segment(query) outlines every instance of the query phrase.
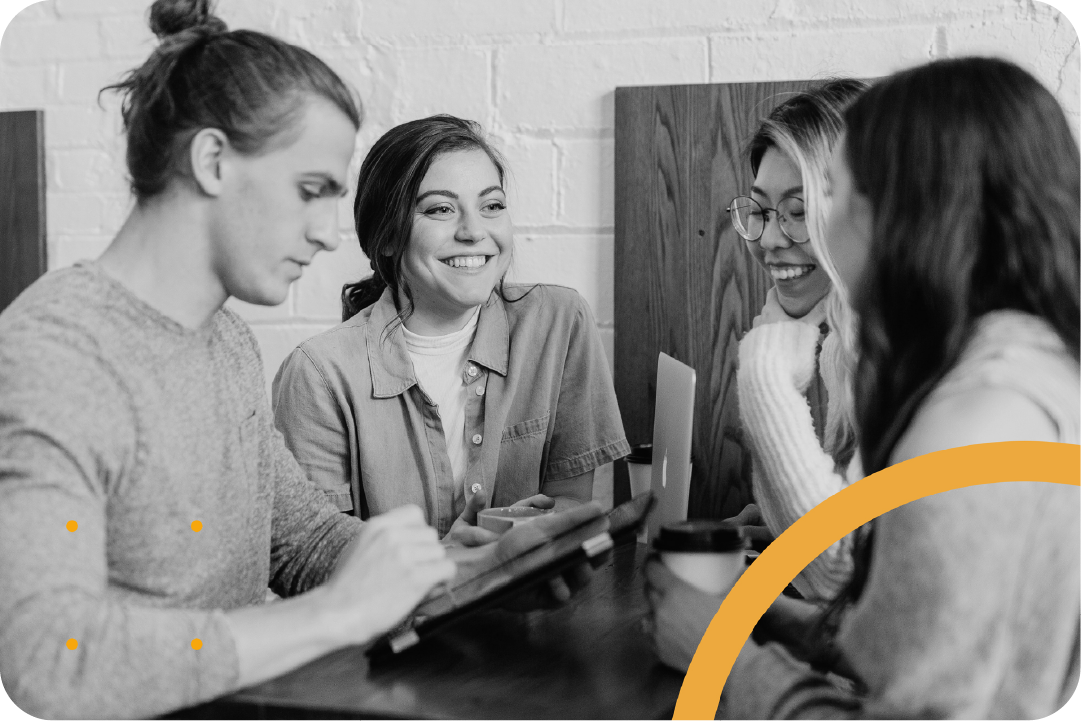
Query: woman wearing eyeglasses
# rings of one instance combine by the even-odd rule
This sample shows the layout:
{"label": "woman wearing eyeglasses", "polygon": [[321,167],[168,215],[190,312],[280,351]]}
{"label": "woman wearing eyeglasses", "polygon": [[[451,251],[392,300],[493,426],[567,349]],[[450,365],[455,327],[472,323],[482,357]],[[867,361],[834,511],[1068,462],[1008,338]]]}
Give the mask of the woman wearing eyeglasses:
{"label": "woman wearing eyeglasses", "polygon": [[[734,227],[753,257],[768,271],[774,282],[763,309],[740,344],[739,394],[744,427],[753,452],[755,507],[749,507],[736,518],[742,523],[764,522],[769,535],[776,536],[823,499],[838,491],[855,448],[847,394],[847,367],[843,327],[849,322],[847,307],[832,288],[825,266],[829,255],[820,252],[826,210],[825,173],[832,147],[843,128],[841,112],[867,86],[859,80],[839,79],[798,94],[778,106],[761,125],[749,144],[754,179],[749,195],[735,198],[727,209]],[[848,540],[835,545],[793,581],[803,597],[830,598],[846,582],[852,565]],[[793,444],[789,435],[775,433],[780,417],[797,420],[806,444]]]}

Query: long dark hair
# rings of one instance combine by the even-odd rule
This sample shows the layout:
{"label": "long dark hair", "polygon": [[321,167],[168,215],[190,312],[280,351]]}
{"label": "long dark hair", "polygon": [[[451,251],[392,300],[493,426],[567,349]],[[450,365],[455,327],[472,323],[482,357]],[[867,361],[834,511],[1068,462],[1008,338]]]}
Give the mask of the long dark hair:
{"label": "long dark hair", "polygon": [[[438,115],[401,124],[393,128],[377,140],[365,158],[360,169],[354,208],[355,225],[361,249],[369,259],[373,275],[358,282],[344,285],[342,293],[343,322],[378,300],[386,288],[390,287],[397,305],[400,291],[412,305],[412,293],[402,272],[402,262],[411,235],[415,202],[420,185],[435,158],[444,153],[475,149],[483,150],[493,162],[502,185],[506,177],[505,161],[487,140],[479,124],[449,115]],[[409,312],[409,308],[399,308],[400,317]]]}
{"label": "long dark hair", "polygon": [[[853,294],[859,313],[859,358],[855,381],[856,413],[864,474],[887,468],[893,450],[922,402],[958,360],[981,314],[1011,308],[1042,318],[1056,331],[1075,360],[1081,355],[1081,199],[1081,158],[1063,111],[1049,91],[1024,70],[1007,61],[983,58],[963,58],[937,61],[890,76],[867,91],[846,111],[845,161],[852,174],[855,190],[869,199],[874,219],[866,270]],[[859,599],[869,577],[875,533],[873,523],[858,530],[852,577],[818,624],[821,662],[828,666],[834,656],[830,640],[845,608]]]}
{"label": "long dark hair", "polygon": [[1016,309],[1044,319],[1058,333],[1075,359],[1079,356],[1081,318],[1079,232],[1081,159],[1066,117],[1052,94],[1027,72],[1008,61],[985,58],[962,58],[939,61],[896,74],[874,86],[847,111],[846,158],[857,191],[869,199],[874,219],[867,274],[856,290],[855,307],[859,308],[859,358],[855,398],[864,473],[871,474],[889,465],[890,454],[925,397],[958,359],[978,317],[998,309]]}
{"label": "long dark hair", "polygon": [[202,128],[219,128],[239,153],[258,154],[271,141],[294,128],[309,97],[321,97],[337,107],[359,128],[362,119],[358,100],[335,72],[310,52],[268,35],[250,30],[229,31],[225,23],[212,13],[209,0],[155,0],[149,12],[149,26],[161,42],[144,64],[128,73],[120,82],[102,89],[119,91],[123,97],[122,115],[127,138],[127,166],[134,195],[140,203],[161,193],[175,177],[191,177],[188,150],[192,139]]}

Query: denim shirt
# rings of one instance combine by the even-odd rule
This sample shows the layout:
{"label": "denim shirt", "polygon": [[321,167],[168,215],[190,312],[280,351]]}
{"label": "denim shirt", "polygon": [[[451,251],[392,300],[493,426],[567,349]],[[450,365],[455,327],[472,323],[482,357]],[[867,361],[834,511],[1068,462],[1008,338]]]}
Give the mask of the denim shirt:
{"label": "denim shirt", "polygon": [[390,291],[350,320],[301,344],[284,362],[274,381],[274,411],[277,426],[308,477],[340,508],[366,518],[409,503],[419,505],[441,536],[447,533],[477,482],[487,491],[490,506],[506,506],[537,493],[562,495],[570,480],[629,453],[606,358],[589,308],[575,291],[557,286],[506,286],[507,303],[495,291],[481,309],[476,335],[461,377],[468,387],[465,433],[469,441],[468,467],[460,489],[455,485],[438,410],[424,394],[416,378]]}

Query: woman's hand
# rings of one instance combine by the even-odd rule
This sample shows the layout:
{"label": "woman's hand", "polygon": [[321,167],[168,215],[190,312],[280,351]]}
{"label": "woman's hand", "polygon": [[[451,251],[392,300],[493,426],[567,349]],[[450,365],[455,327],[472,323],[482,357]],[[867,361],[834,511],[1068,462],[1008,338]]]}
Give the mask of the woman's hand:
{"label": "woman's hand", "polygon": [[[480,548],[448,547],[459,568],[458,582],[464,581],[547,543],[563,533],[586,523],[594,523],[597,535],[607,530],[608,522],[600,506],[591,502],[564,511],[554,512],[513,527],[500,536],[497,542]],[[581,588],[590,582],[593,567],[605,561],[605,553],[587,561],[552,579],[542,588],[533,593],[522,593],[508,606],[516,610],[528,610],[555,606],[566,602]]]}
{"label": "woman's hand", "polygon": [[668,569],[659,559],[655,557],[646,562],[646,592],[650,607],[651,633],[658,656],[662,662],[682,672],[686,671],[710,622],[716,614],[725,597],[705,593],[685,582]]}
{"label": "woman's hand", "polygon": [[761,551],[774,540],[773,534],[767,526],[759,509],[755,504],[748,504],[739,514],[726,520],[728,522],[738,526],[742,536],[754,550]]}
{"label": "woman's hand", "polygon": [[477,513],[487,507],[487,496],[485,490],[481,489],[474,493],[467,503],[465,508],[442,541],[446,546],[456,546],[473,547],[486,545],[499,540],[499,534],[477,526]]}
{"label": "woman's hand", "polygon": [[324,587],[323,608],[335,620],[334,629],[352,643],[363,643],[396,626],[438,584],[449,581],[455,577],[456,565],[449,558],[434,529],[426,524],[423,513],[417,506],[409,505],[379,515],[366,522],[357,537],[343,553],[336,569]]}

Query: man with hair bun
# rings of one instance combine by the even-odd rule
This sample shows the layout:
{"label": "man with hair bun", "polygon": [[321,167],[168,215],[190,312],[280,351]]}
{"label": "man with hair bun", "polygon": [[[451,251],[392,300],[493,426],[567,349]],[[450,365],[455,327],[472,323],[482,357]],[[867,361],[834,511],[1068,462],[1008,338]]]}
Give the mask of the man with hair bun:
{"label": "man with hair bun", "polygon": [[[342,646],[365,643],[395,626],[435,587],[456,575],[455,563],[415,506],[403,506],[364,523],[339,513],[306,479],[273,426],[257,343],[249,328],[223,304],[230,296],[261,305],[279,304],[317,252],[338,246],[337,210],[361,117],[354,95],[326,65],[309,52],[259,32],[227,29],[203,0],[156,0],[149,23],[162,42],[146,62],[110,89],[121,91],[134,208],[101,258],[44,275],[0,315],[0,673],[9,696],[24,710],[39,717],[143,717],[164,714],[276,676]],[[473,569],[527,542],[512,532],[467,557]],[[536,522],[553,534],[601,514],[588,505]],[[262,604],[268,586],[286,600]]]}

